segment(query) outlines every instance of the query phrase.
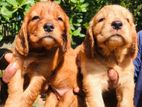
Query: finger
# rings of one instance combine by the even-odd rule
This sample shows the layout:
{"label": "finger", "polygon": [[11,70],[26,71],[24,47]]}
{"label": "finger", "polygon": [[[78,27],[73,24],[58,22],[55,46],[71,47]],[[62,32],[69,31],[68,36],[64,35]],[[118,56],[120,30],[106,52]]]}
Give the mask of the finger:
{"label": "finger", "polygon": [[13,76],[17,70],[17,64],[16,63],[13,63],[9,64],[5,70],[5,71],[2,78],[4,82],[8,83],[9,81]]}
{"label": "finger", "polygon": [[79,87],[76,87],[72,90],[76,93],[79,93],[80,89]]}
{"label": "finger", "polygon": [[10,63],[12,61],[13,55],[12,53],[6,53],[4,57],[5,57],[6,61]]}
{"label": "finger", "polygon": [[109,76],[110,80],[114,81],[117,80],[117,76],[118,78],[116,71],[112,69],[110,70],[109,71]]}

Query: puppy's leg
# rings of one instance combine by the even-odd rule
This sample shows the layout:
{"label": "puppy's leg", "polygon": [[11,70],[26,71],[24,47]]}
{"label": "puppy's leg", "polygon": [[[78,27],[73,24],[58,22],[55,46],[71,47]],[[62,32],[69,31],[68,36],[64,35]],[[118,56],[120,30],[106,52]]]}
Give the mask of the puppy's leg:
{"label": "puppy's leg", "polygon": [[129,81],[129,83],[127,83],[123,86],[121,86],[118,90],[117,88],[117,93],[118,103],[117,107],[134,107],[133,99],[134,95],[134,83]]}
{"label": "puppy's leg", "polygon": [[56,107],[56,106],[58,102],[57,96],[52,92],[49,92],[49,93],[46,99],[45,106],[46,107]]}
{"label": "puppy's leg", "polygon": [[87,107],[105,107],[102,95],[102,90],[100,81],[96,79],[93,79],[95,78],[90,76],[85,78],[84,79],[83,86],[85,89],[84,88],[86,95],[86,99]]}
{"label": "puppy's leg", "polygon": [[41,75],[34,73],[35,74],[31,75],[31,80],[28,87],[27,88],[24,92],[23,94],[23,98],[24,102],[25,102],[24,107],[32,107],[32,105],[36,99],[40,92],[43,84],[45,80],[45,78]]}
{"label": "puppy's leg", "polygon": [[23,78],[21,70],[19,70],[21,69],[17,70],[16,74],[13,76],[8,85],[9,89],[8,87],[8,94],[9,92],[8,98],[6,102],[5,107],[20,107],[18,105],[19,101],[22,97],[23,89]]}

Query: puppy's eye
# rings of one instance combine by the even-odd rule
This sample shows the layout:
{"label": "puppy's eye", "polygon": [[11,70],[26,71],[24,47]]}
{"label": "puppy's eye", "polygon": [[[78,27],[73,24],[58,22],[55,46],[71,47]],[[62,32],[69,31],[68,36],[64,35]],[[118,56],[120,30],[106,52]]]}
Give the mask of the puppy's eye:
{"label": "puppy's eye", "polygon": [[58,19],[59,21],[63,21],[62,17],[59,16]]}
{"label": "puppy's eye", "polygon": [[129,18],[126,18],[127,22],[129,23],[130,22]]}
{"label": "puppy's eye", "polygon": [[97,21],[100,22],[104,21],[105,18],[101,18]]}
{"label": "puppy's eye", "polygon": [[31,21],[40,19],[40,17],[39,16],[35,16],[31,19],[33,20]]}

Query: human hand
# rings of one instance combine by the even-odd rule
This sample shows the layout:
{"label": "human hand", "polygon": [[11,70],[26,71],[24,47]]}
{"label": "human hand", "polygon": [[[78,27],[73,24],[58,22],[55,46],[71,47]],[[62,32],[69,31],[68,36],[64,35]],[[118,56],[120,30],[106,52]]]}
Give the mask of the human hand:
{"label": "human hand", "polygon": [[18,67],[17,68],[18,64],[17,66],[16,62],[12,62],[13,54],[11,53],[6,53],[4,57],[5,57],[6,60],[9,64],[6,68],[3,74],[3,77],[2,78],[4,82],[8,83],[11,78],[13,77],[16,72]]}
{"label": "human hand", "polygon": [[112,68],[108,70],[108,76],[109,80],[108,81],[111,87],[114,87],[112,88],[116,87],[117,83],[118,84],[119,79],[119,75],[117,71]]}

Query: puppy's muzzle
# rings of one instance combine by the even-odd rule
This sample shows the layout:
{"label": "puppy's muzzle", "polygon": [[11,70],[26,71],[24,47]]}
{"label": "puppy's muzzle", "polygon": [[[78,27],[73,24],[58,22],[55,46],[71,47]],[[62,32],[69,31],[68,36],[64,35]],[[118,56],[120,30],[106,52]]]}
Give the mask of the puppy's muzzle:
{"label": "puppy's muzzle", "polygon": [[125,42],[124,38],[120,35],[118,34],[114,35],[113,35],[106,40],[106,44],[107,46],[113,48],[111,49],[115,49],[117,47],[123,46]]}

